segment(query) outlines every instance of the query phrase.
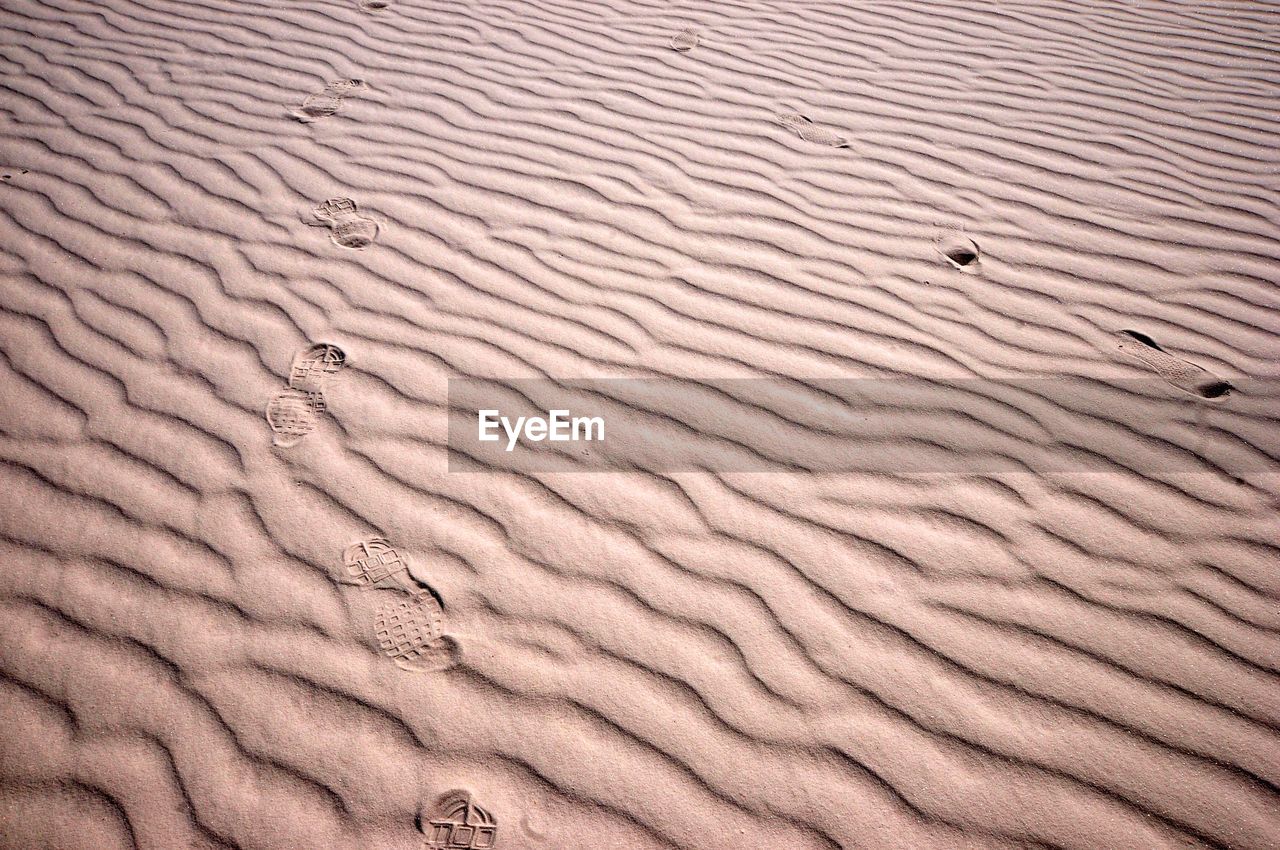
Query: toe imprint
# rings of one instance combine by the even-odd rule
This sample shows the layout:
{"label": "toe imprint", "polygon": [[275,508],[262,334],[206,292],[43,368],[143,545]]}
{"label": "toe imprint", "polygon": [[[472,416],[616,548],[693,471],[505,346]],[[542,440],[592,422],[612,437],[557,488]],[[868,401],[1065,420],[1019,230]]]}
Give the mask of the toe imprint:
{"label": "toe imprint", "polygon": [[344,552],[343,561],[349,576],[356,584],[368,586],[404,587],[408,571],[409,558],[384,538],[371,538],[349,546]]}
{"label": "toe imprint", "polygon": [[1118,335],[1120,339],[1118,349],[1141,361],[1172,385],[1186,392],[1206,398],[1217,398],[1227,395],[1232,388],[1229,382],[1195,364],[1166,353],[1150,336],[1134,330],[1121,330]]}
{"label": "toe imprint", "polygon": [[356,214],[357,207],[354,201],[348,198],[333,198],[325,201],[317,206],[314,210],[314,214],[317,219],[327,223]]}
{"label": "toe imprint", "polygon": [[373,537],[348,546],[343,552],[343,561],[350,583],[363,587],[392,589],[402,591],[415,598],[423,594],[432,595],[432,591],[410,574],[408,554],[382,537]]}
{"label": "toe imprint", "polygon": [[425,834],[423,849],[428,850],[451,848],[473,848],[477,850],[487,850],[497,845],[498,820],[489,812],[474,803],[469,792],[456,789],[439,798],[429,812],[419,814],[419,827]]}
{"label": "toe imprint", "polygon": [[329,377],[333,376],[345,365],[346,357],[342,349],[334,345],[323,343],[314,345],[296,355],[291,365],[289,381],[290,386],[300,390],[319,393],[323,388]]}

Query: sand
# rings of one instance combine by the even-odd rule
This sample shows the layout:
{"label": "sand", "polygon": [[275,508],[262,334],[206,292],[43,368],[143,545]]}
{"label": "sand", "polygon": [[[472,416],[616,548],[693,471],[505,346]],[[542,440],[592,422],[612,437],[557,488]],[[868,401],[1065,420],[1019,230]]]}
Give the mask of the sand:
{"label": "sand", "polygon": [[[642,0],[16,0],[4,3],[0,135],[0,848],[384,850],[466,845],[504,850],[1103,848],[1280,848],[1280,51],[1280,7],[1268,2],[646,2]],[[514,381],[541,381],[541,404],[579,381],[642,380],[610,402],[650,439],[556,448],[559,467],[535,470],[459,447],[449,428],[476,412],[450,398],[450,379],[480,380],[510,398]],[[850,388],[919,381],[929,392],[904,406]],[[947,458],[974,453],[984,465],[953,470]]]}

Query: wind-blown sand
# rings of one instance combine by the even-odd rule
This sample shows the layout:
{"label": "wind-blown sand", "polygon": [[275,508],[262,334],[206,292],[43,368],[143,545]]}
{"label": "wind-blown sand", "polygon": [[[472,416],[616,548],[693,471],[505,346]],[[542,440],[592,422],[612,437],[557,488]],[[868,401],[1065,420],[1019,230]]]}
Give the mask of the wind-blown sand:
{"label": "wind-blown sand", "polygon": [[[1280,51],[1280,6],[1259,2],[644,2],[628,0],[16,0],[5,2],[0,167],[0,846],[7,848],[275,848],[404,850],[449,842],[456,822],[478,847],[562,850],[630,848],[1280,848],[1280,392]],[[965,393],[975,380],[1077,376],[1178,403],[1179,420],[1155,435],[1102,406],[1068,411],[1070,452],[1091,457],[1089,470],[1048,472],[1025,460],[1008,472],[905,475],[886,468],[829,474],[611,467],[597,456],[578,472],[448,471],[449,379],[669,379],[673,387],[765,377],[809,393],[820,380],[906,376]],[[1012,393],[995,413],[954,419],[956,443],[1054,416],[1051,401]],[[1117,431],[1181,461],[1176,470],[1107,453]],[[685,430],[716,427],[715,410]]]}

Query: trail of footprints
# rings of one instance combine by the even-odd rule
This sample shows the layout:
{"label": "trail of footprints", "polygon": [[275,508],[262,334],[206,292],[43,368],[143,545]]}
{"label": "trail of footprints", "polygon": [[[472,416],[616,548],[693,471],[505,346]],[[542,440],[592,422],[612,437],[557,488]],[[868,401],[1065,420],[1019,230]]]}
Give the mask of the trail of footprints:
{"label": "trail of footprints", "polygon": [[[458,643],[445,632],[444,608],[435,593],[411,574],[408,554],[383,537],[370,537],[349,545],[342,553],[343,582],[384,598],[374,615],[373,634],[381,653],[401,670],[422,673],[442,671],[458,665],[462,654]],[[291,363],[287,385],[278,389],[267,402],[265,416],[277,447],[294,447],[315,430],[326,409],[325,389],[347,363],[347,354],[335,344],[317,343],[296,354]],[[466,791],[451,791],[440,798],[418,818],[424,848],[492,848],[497,844],[498,820],[474,802]],[[1206,399],[1219,399],[1232,393],[1231,383],[1198,365],[1168,353],[1152,337],[1133,329],[1117,331],[1116,349],[1140,362],[1176,389]],[[379,238],[379,223],[360,212],[355,200],[337,196],[321,202],[311,212],[314,222],[327,228],[333,243],[356,251],[370,246]],[[291,115],[303,123],[315,122],[338,114],[346,100],[367,88],[363,79],[337,79],[305,97]],[[850,141],[798,112],[786,111],[774,115],[774,121],[810,144],[832,148],[850,148]],[[937,251],[953,269],[972,274],[980,267],[981,251],[977,242],[958,233],[939,240]],[[669,47],[685,55],[703,45],[698,31],[687,28],[671,36]],[[387,0],[355,0],[361,12],[377,12],[393,5]],[[0,181],[7,182],[29,173],[26,169],[0,166]]]}
{"label": "trail of footprints", "polygon": [[[403,670],[418,672],[442,671],[457,664],[461,654],[457,642],[444,633],[443,607],[434,593],[410,574],[408,556],[384,538],[372,537],[350,545],[343,553],[344,583],[388,593],[375,615],[374,634],[381,652]],[[294,446],[310,433],[325,410],[324,386],[346,364],[346,354],[335,345],[318,343],[297,354],[291,366],[288,386],[281,389],[268,401],[266,416],[278,447]],[[469,793],[455,790],[438,799],[430,811],[419,815],[417,825],[424,836],[422,848],[493,848],[497,839],[497,820],[471,801]],[[1168,354],[1149,337],[1136,331],[1121,331],[1118,349],[1141,361],[1175,387],[1208,399],[1228,394],[1232,385],[1197,365]],[[378,238],[379,224],[359,212],[356,203],[348,198],[330,198],[313,209],[314,223],[328,227],[332,241],[341,247],[358,250],[369,246]],[[362,80],[346,79],[329,82],[322,91],[309,95],[293,115],[305,123],[336,114],[345,98],[366,87]],[[849,148],[848,140],[797,112],[788,111],[775,114],[774,121],[811,144],[835,148]],[[937,241],[937,251],[951,267],[970,274],[977,270],[981,253],[977,241],[953,232]],[[686,54],[702,44],[698,31],[687,28],[670,37],[670,48]],[[390,0],[358,0],[358,9],[368,12],[388,8]]]}
{"label": "trail of footprints", "polygon": [[395,595],[382,603],[375,617],[375,634],[381,651],[402,669],[417,672],[439,671],[454,666],[459,658],[459,649],[455,641],[443,633],[443,608],[431,590],[417,581],[410,572],[408,556],[384,538],[374,537],[351,545],[342,553],[347,582],[366,589],[392,590]]}
{"label": "trail of footprints", "polygon": [[[404,669],[421,670],[443,669],[456,661],[456,645],[441,632],[442,609],[434,596],[410,577],[406,559],[386,541],[377,537],[349,547],[343,558],[352,579],[363,586],[398,589],[404,596],[385,602],[376,619],[377,636],[383,651]],[[324,386],[345,365],[346,355],[339,347],[323,343],[312,346],[297,355],[292,363],[288,386],[278,391],[268,402],[266,416],[278,447],[293,447],[315,428],[319,417],[325,413]],[[1118,349],[1142,362],[1173,386],[1204,398],[1219,398],[1230,393],[1231,384],[1197,365],[1170,355],[1149,337],[1135,330],[1120,331]],[[379,233],[378,223],[360,214],[354,200],[338,197],[324,201],[312,210],[314,222],[329,228],[332,241],[341,247],[358,250],[373,244]],[[306,97],[297,114],[304,122],[335,114],[346,96],[365,87],[363,80],[347,79],[331,81],[323,91]],[[775,121],[809,143],[830,147],[848,148],[848,140],[795,111],[775,114]],[[938,239],[938,251],[949,265],[969,274],[977,270],[981,251],[976,241],[960,233],[952,232]],[[698,31],[687,28],[670,37],[670,48],[687,53],[701,44]],[[383,9],[390,4],[384,0],[359,0],[359,8],[366,11]]]}

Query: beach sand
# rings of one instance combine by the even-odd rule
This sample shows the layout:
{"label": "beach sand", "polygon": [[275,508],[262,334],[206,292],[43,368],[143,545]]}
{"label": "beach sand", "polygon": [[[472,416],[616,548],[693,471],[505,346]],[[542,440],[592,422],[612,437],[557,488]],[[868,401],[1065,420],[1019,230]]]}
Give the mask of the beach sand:
{"label": "beach sand", "polygon": [[[462,846],[506,850],[1074,848],[1280,848],[1280,51],[1280,8],[1273,3],[644,0],[13,0],[4,4],[0,141],[0,847],[27,850],[222,848],[377,850]],[[653,425],[656,444],[575,446],[562,469],[505,468],[502,451],[455,465],[450,380],[539,381],[552,396],[575,380],[644,379],[656,394],[618,403]],[[931,389],[911,411],[843,391],[918,380]],[[813,411],[849,406],[877,437],[868,450],[849,448],[858,426],[828,435]],[[974,450],[990,465],[958,472],[947,459]],[[1009,383],[1084,384],[1081,396]]]}

